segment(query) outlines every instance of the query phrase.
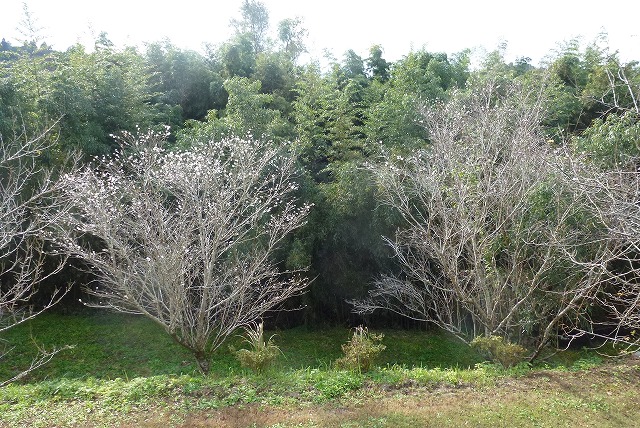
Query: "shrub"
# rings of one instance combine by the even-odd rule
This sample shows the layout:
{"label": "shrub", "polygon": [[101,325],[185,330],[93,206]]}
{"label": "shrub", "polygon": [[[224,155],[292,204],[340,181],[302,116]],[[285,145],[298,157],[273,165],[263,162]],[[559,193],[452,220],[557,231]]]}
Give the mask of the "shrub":
{"label": "shrub", "polygon": [[499,336],[489,335],[491,336],[481,336],[477,337],[471,341],[471,346],[481,351],[483,351],[489,354],[492,361],[500,363],[505,368],[511,367],[523,361],[528,351],[520,345],[512,343]]}
{"label": "shrub", "polygon": [[371,368],[376,357],[387,347],[380,343],[384,335],[369,333],[366,327],[360,326],[356,328],[352,337],[348,342],[342,345],[342,349],[345,355],[337,360],[335,364],[338,368],[342,368],[352,370],[367,371]]}
{"label": "shrub", "polygon": [[263,322],[253,325],[253,328],[249,327],[245,328],[244,342],[248,343],[251,349],[242,349],[235,351],[232,349],[242,366],[250,369],[258,373],[262,372],[274,362],[280,350],[273,342],[273,335],[266,342],[264,339]]}

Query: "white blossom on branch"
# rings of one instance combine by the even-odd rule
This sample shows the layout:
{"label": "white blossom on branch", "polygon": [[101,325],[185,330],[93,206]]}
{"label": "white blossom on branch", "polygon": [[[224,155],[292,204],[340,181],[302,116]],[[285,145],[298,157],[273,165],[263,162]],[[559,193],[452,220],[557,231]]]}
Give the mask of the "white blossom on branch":
{"label": "white blossom on branch", "polygon": [[88,304],[145,315],[158,323],[178,342],[193,352],[203,372],[207,372],[212,352],[234,331],[249,324],[290,297],[302,293],[307,281],[295,272],[280,272],[271,256],[289,233],[303,224],[310,206],[295,204],[295,156],[285,147],[277,147],[271,142],[249,139],[233,138],[196,144],[188,150],[167,151],[163,146],[165,136],[151,132],[137,136],[125,134],[123,149],[112,157],[99,160],[95,166],[65,177],[63,197],[76,210],[58,230],[58,244],[64,253],[85,261],[97,279],[87,290],[94,297]]}

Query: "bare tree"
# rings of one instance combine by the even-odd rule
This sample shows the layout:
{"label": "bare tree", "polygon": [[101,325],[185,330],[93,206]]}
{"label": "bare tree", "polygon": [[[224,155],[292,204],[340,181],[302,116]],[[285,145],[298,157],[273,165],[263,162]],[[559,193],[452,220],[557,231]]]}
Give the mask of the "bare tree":
{"label": "bare tree", "polygon": [[162,146],[164,136],[151,132],[137,137],[125,133],[123,149],[110,158],[103,159],[95,166],[64,178],[64,198],[77,210],[58,231],[62,234],[58,242],[65,253],[84,260],[98,280],[87,289],[95,298],[87,304],[147,316],[162,326],[175,340],[193,353],[202,371],[208,372],[211,354],[226,338],[240,327],[248,325],[290,297],[300,293],[307,282],[291,272],[279,272],[271,258],[275,250],[288,233],[303,224],[309,206],[296,206],[291,197],[296,188],[294,182],[295,157],[283,148],[259,140],[233,138],[194,145],[190,150],[166,151]]}
{"label": "bare tree", "polygon": [[466,93],[455,93],[451,100],[424,113],[431,146],[405,159],[399,159],[372,167],[384,203],[399,211],[404,224],[393,239],[386,239],[403,269],[403,276],[386,276],[376,281],[367,299],[354,303],[356,312],[367,313],[377,309],[386,309],[414,319],[431,322],[467,341],[481,335],[499,335],[511,341],[535,346],[534,358],[562,324],[573,323],[584,314],[584,306],[597,290],[598,280],[590,280],[589,271],[567,261],[568,256],[586,257],[600,242],[590,242],[586,237],[589,233],[578,220],[583,213],[578,195],[564,184],[563,166],[554,160],[560,155],[547,146],[539,125],[545,111],[541,92],[515,84],[507,87],[486,82]]}
{"label": "bare tree", "polygon": [[640,114],[640,70],[636,61],[624,64],[620,62],[616,53],[607,57],[599,72],[603,81],[592,89],[591,98],[606,107],[608,111],[629,112]]}
{"label": "bare tree", "polygon": [[[626,345],[635,350],[640,342],[640,174],[636,160],[604,172],[582,157],[572,161],[572,174],[574,187],[580,192],[594,222],[598,223],[607,233],[598,236],[601,243],[598,251],[593,253],[591,258],[584,260],[570,259],[574,264],[582,269],[591,271],[600,283],[599,293],[595,296],[594,303],[607,311],[608,317],[594,322],[590,330],[579,330],[579,334],[599,335],[603,339]],[[604,335],[593,330],[593,328],[604,331]]]}
{"label": "bare tree", "polygon": [[616,336],[623,336],[625,342],[629,343],[640,344],[640,191],[640,172],[634,165],[633,169],[616,171],[608,174],[606,178],[598,181],[606,185],[603,195],[605,199],[600,206],[608,207],[608,211],[601,210],[597,212],[603,215],[605,223],[610,234],[610,240],[616,244],[614,248],[619,250],[615,252],[616,258],[607,265],[606,277],[611,286],[606,289],[606,298],[604,303],[618,322]]}
{"label": "bare tree", "polygon": [[[51,138],[51,128],[34,138],[27,138],[26,132],[6,141],[0,134],[0,333],[12,327],[36,316],[56,303],[66,292],[67,288],[51,289],[50,298],[36,308],[29,304],[36,292],[39,283],[60,271],[66,261],[64,257],[59,259],[56,264],[45,269],[45,256],[43,249],[45,232],[52,222],[56,221],[63,213],[62,207],[57,205],[51,197],[57,189],[56,181],[52,177],[52,171],[43,168],[39,162],[40,155],[53,146],[54,142]],[[0,386],[22,377],[34,369],[48,362],[60,349],[46,350],[40,349],[39,356],[32,362],[31,366],[11,379],[1,382]],[[8,352],[6,349],[0,353],[0,359],[5,358]]]}
{"label": "bare tree", "polygon": [[[604,333],[602,338],[629,345],[630,349],[636,349],[640,341],[640,162],[638,156],[640,145],[637,139],[640,116],[640,71],[637,62],[622,64],[614,53],[607,57],[600,73],[607,78],[592,90],[592,97],[607,108],[607,116],[593,123],[589,129],[574,141],[578,143],[572,156],[571,175],[575,189],[581,193],[592,216],[608,233],[600,238],[606,245],[589,260],[574,260],[577,266],[599,273],[602,288],[594,304],[607,310],[609,318],[597,321]],[[593,335],[598,333],[591,330],[582,333]]]}

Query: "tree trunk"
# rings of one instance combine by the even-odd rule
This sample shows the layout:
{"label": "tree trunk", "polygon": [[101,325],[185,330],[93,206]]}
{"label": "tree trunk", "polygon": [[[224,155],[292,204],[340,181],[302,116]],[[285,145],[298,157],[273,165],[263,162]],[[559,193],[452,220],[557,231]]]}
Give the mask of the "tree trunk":
{"label": "tree trunk", "polygon": [[198,366],[202,374],[206,375],[209,373],[210,367],[210,359],[203,353],[196,353],[195,356]]}

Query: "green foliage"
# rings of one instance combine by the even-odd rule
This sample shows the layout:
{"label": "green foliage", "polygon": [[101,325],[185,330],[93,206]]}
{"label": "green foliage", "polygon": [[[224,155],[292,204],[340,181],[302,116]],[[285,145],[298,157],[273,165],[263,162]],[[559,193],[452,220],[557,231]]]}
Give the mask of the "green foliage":
{"label": "green foliage", "polygon": [[306,52],[305,41],[308,32],[302,25],[303,22],[301,18],[297,17],[293,19],[285,19],[279,22],[277,32],[279,41],[282,45],[282,50],[294,63],[302,52]]}
{"label": "green foliage", "polygon": [[420,124],[419,101],[415,93],[407,92],[403,89],[396,86],[393,80],[388,87],[381,88],[380,101],[369,106],[366,112],[366,119],[364,125],[364,130],[370,142],[381,142],[386,145],[406,150],[419,146],[424,145],[427,140],[426,130]]}
{"label": "green foliage", "polygon": [[493,361],[500,363],[503,367],[507,368],[515,366],[523,361],[528,351],[521,345],[509,342],[504,338],[500,336],[491,335],[489,336],[479,336],[473,339],[471,346],[483,352],[487,352]]}
{"label": "green foliage", "polygon": [[580,89],[586,85],[588,78],[588,73],[585,69],[584,64],[579,51],[579,47],[575,41],[571,41],[559,57],[554,62],[551,68],[555,75],[568,87],[576,89]]}
{"label": "green foliage", "polygon": [[250,369],[257,373],[262,373],[273,364],[278,355],[281,351],[273,342],[273,335],[266,342],[264,338],[263,323],[259,322],[252,327],[245,328],[244,342],[249,345],[250,349],[240,349],[234,352],[238,360],[242,366]]}
{"label": "green foliage", "polygon": [[336,320],[345,320],[349,315],[349,309],[344,300],[354,298],[362,293],[365,285],[388,258],[384,257],[384,246],[380,237],[383,224],[375,208],[375,197],[369,174],[360,166],[375,150],[368,146],[363,133],[364,108],[369,101],[371,85],[365,74],[363,62],[353,51],[346,55],[344,64],[333,64],[331,72],[323,75],[317,67],[308,67],[298,80],[297,97],[294,101],[292,116],[296,125],[297,141],[302,166],[305,172],[305,183],[302,188],[303,196],[315,204],[307,227],[298,234],[299,248],[308,250],[314,275],[318,276],[305,298],[308,309],[306,315],[309,320],[327,319],[327,315]]}
{"label": "green foliage", "polygon": [[242,135],[249,132],[257,136],[264,136],[285,139],[291,135],[288,122],[281,117],[281,112],[268,106],[274,100],[272,95],[260,93],[261,85],[259,81],[251,81],[241,78],[232,78],[224,82],[224,88],[229,94],[229,98],[223,119],[230,135]]}
{"label": "green foliage", "polygon": [[585,61],[590,64],[588,80],[581,95],[581,100],[588,109],[595,111],[598,115],[614,113],[621,114],[627,111],[640,112],[640,107],[638,103],[638,97],[640,93],[640,67],[638,61],[632,61],[625,63],[620,60],[617,53],[610,53],[607,48],[600,48],[591,46],[585,50]]}
{"label": "green foliage", "polygon": [[407,94],[415,96],[423,102],[430,102],[445,99],[447,90],[464,86],[469,76],[468,66],[469,62],[468,53],[463,52],[450,58],[446,53],[432,53],[422,50],[411,53],[393,67],[392,74],[393,84]]}
{"label": "green foliage", "polygon": [[602,357],[596,354],[587,354],[575,361],[571,366],[571,370],[578,371],[587,370],[601,365],[603,361]]}
{"label": "green foliage", "polygon": [[182,126],[183,121],[189,119],[203,119],[209,110],[223,108],[226,103],[226,94],[222,89],[223,79],[206,58],[194,51],[185,51],[173,46],[168,42],[151,44],[147,46],[145,57],[151,73],[150,82],[156,92],[154,102],[160,106],[170,110],[175,106],[179,107],[180,113],[180,118],[167,117],[165,121],[170,125]]}
{"label": "green foliage", "polygon": [[258,54],[255,70],[251,77],[252,80],[260,81],[260,92],[264,94],[271,94],[273,98],[270,101],[270,107],[274,107],[279,104],[284,104],[286,111],[290,110],[289,102],[293,99],[294,94],[295,76],[296,71],[292,62],[285,54],[279,53],[265,53]]}
{"label": "green foliage", "polygon": [[136,126],[147,127],[157,112],[151,104],[150,76],[143,58],[133,47],[119,50],[109,46],[101,47],[88,54],[82,46],[77,45],[64,52],[41,51],[31,52],[22,52],[13,60],[0,64],[0,102],[2,113],[8,115],[0,119],[0,133],[6,136],[16,131],[7,127],[12,122],[18,125],[18,134],[23,126],[28,134],[34,134],[47,124],[57,121],[58,140],[64,149],[79,149],[88,156],[109,154],[115,145],[110,135],[125,130],[133,131]]}
{"label": "green foliage", "polygon": [[256,54],[265,50],[268,44],[268,40],[266,34],[269,27],[269,13],[264,3],[256,0],[244,0],[240,8],[241,16],[239,20],[233,19],[231,22],[232,26],[235,27],[237,34],[245,35],[252,43],[253,49]]}
{"label": "green foliage", "polygon": [[363,372],[369,371],[372,367],[374,362],[378,356],[387,347],[381,343],[384,336],[383,334],[378,334],[370,333],[366,327],[360,326],[355,328],[352,338],[347,343],[342,345],[344,356],[335,361],[336,367]]}
{"label": "green foliage", "polygon": [[390,74],[390,68],[391,64],[382,57],[383,51],[382,47],[379,45],[373,45],[369,51],[369,56],[366,60],[366,68],[368,73],[372,78],[381,82],[385,82],[389,80]]}
{"label": "green foliage", "polygon": [[224,78],[239,77],[248,77],[254,72],[256,60],[256,56],[253,48],[251,39],[246,34],[239,34],[223,44],[214,54],[216,61],[222,65],[222,74]]}
{"label": "green foliage", "polygon": [[640,156],[640,121],[636,112],[628,112],[619,116],[612,114],[603,119],[597,119],[579,136],[573,137],[572,142],[575,150],[586,154],[591,161],[602,169],[611,169],[617,167],[626,167],[630,161]]}
{"label": "green foliage", "polygon": [[547,129],[551,140],[555,143],[559,143],[566,138],[566,133],[574,131],[579,124],[583,105],[574,88],[565,85],[560,78],[547,70],[535,71],[529,74],[528,78],[534,82],[541,79],[548,79],[548,84],[545,88],[546,94],[549,100],[547,104],[547,113],[543,123]]}
{"label": "green foliage", "polygon": [[[546,72],[550,77],[551,101],[548,106],[549,114],[544,123],[554,131],[556,140],[579,133],[590,126],[593,121],[612,112],[617,112],[636,107],[629,89],[637,87],[640,80],[638,70],[633,62],[622,66],[616,53],[610,53],[607,47],[601,47],[602,42],[606,42],[605,34],[585,48],[581,47],[579,41],[574,39],[564,43],[554,59],[546,67]],[[625,81],[632,84],[627,88]],[[624,76],[624,81],[619,78]]]}
{"label": "green foliage", "polygon": [[293,104],[293,118],[296,124],[296,130],[302,151],[302,157],[311,173],[317,181],[321,181],[324,177],[315,175],[322,172],[327,165],[332,162],[352,159],[361,155],[363,142],[361,138],[360,125],[362,111],[361,104],[358,100],[362,99],[360,81],[348,79],[340,81],[342,73],[339,67],[335,68],[332,74],[323,76],[317,68],[309,67],[303,75],[296,88],[298,95]]}
{"label": "green foliage", "polygon": [[[569,285],[579,287],[580,282],[585,280],[582,267],[567,259],[559,250],[552,247],[545,247],[544,243],[548,242],[544,235],[546,231],[543,227],[535,234],[530,233],[534,224],[542,224],[549,228],[555,227],[565,232],[567,237],[566,242],[571,242],[574,260],[586,263],[593,259],[599,250],[599,241],[605,237],[607,232],[594,213],[582,204],[576,203],[572,195],[573,189],[551,175],[543,182],[532,188],[527,198],[527,209],[514,234],[529,234],[530,239],[542,243],[526,249],[531,265],[537,266],[543,252],[555,255],[548,259],[545,271],[541,276],[548,291],[558,291]],[[520,317],[520,329],[526,338],[534,337],[538,328],[536,325],[542,313],[547,310],[544,306],[553,304],[553,299],[548,298],[539,300],[538,306],[530,308]],[[571,318],[578,320],[580,316],[569,315],[564,322],[569,323]],[[509,252],[509,246],[504,247]]]}
{"label": "green foliage", "polygon": [[254,135],[278,141],[288,140],[291,135],[291,125],[282,116],[279,110],[270,108],[269,105],[273,99],[273,95],[260,93],[261,86],[260,82],[241,77],[234,77],[224,81],[224,88],[229,95],[226,109],[219,113],[214,110],[208,112],[205,122],[187,121],[185,129],[178,133],[178,142],[187,147],[197,141],[218,140],[224,137]]}
{"label": "green foliage", "polygon": [[341,397],[351,391],[361,388],[363,384],[363,380],[361,375],[352,371],[342,371],[338,372],[327,372],[321,375],[314,384],[314,387],[322,394],[321,398],[328,399],[333,399]]}
{"label": "green foliage", "polygon": [[[407,150],[424,144],[427,139],[426,131],[422,125],[421,107],[447,98],[447,94],[451,89],[463,87],[469,75],[468,66],[468,55],[464,52],[451,58],[442,53],[433,54],[423,50],[410,53],[392,66],[389,80],[384,87],[379,88],[381,93],[367,106],[364,116],[364,131],[369,142],[382,142],[387,146]],[[376,58],[374,46],[371,59]],[[380,67],[379,61],[374,62]]]}
{"label": "green foliage", "polygon": [[35,47],[31,49],[25,48],[17,51],[9,60],[0,62],[0,134],[7,138],[14,135],[20,135],[24,129],[28,135],[34,135],[48,124],[60,117],[60,113],[56,108],[54,96],[54,72],[56,72],[61,61],[62,53],[52,52],[48,47],[39,48]]}

